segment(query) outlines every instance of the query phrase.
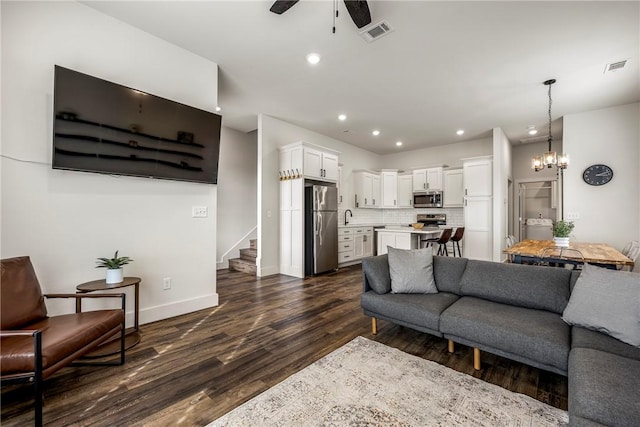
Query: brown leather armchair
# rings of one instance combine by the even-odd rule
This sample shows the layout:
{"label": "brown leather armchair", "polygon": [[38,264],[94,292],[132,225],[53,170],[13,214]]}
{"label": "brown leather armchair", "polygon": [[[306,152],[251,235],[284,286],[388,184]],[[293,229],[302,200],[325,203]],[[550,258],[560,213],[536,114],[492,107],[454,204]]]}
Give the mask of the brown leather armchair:
{"label": "brown leather armchair", "polygon": [[[102,343],[119,334],[120,344],[119,358],[116,362],[94,364],[123,364],[125,360],[125,294],[59,294],[43,295],[29,256],[1,260],[1,307],[0,356],[1,378],[3,384],[18,381],[33,382],[35,390],[35,425],[42,426],[43,381],[58,370],[70,364],[94,349]],[[96,310],[48,317],[44,298],[97,298],[121,298],[121,309]]]}

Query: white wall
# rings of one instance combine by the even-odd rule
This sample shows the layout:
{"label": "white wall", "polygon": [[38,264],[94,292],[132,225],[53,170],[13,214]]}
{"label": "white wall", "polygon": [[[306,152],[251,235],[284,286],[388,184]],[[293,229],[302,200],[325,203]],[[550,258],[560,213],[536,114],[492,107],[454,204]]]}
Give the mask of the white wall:
{"label": "white wall", "polygon": [[344,208],[353,207],[352,170],[357,169],[379,168],[381,156],[334,139],[261,113],[258,118],[258,237],[259,241],[258,258],[258,275],[262,276],[279,273],[279,180],[277,175],[279,158],[278,147],[298,141],[304,141],[341,152],[340,153],[340,163],[344,164],[343,173],[344,194],[346,201]]}
{"label": "white wall", "polygon": [[249,240],[257,237],[257,131],[246,133],[222,127],[219,169],[219,177],[217,189],[217,200],[219,208],[217,212],[217,268],[228,268],[228,259],[239,257],[239,249],[249,247]]}
{"label": "white wall", "polygon": [[381,159],[384,168],[399,169],[408,171],[414,169],[423,167],[436,166],[445,164],[450,167],[462,167],[462,158],[483,156],[492,154],[492,149],[493,139],[492,141],[492,137],[427,148],[384,155]]}
{"label": "white wall", "polygon": [[[621,250],[631,240],[640,240],[640,195],[638,189],[640,185],[640,102],[593,111],[565,116],[563,142],[565,150],[571,157],[570,167],[565,171],[565,217],[572,212],[580,215],[573,233],[576,240],[587,242],[605,242]],[[582,172],[591,164],[605,164],[610,166],[614,173],[612,181],[605,185],[597,187],[586,184],[582,179]]]}
{"label": "white wall", "polygon": [[[216,243],[216,186],[210,185],[51,170],[53,69],[57,64],[209,111],[217,106],[217,65],[76,2],[2,2],[2,219],[1,258],[30,254],[45,292],[74,292],[76,284],[104,277],[104,270],[94,270],[96,256],[111,256],[116,249],[136,261],[125,268],[125,275],[141,277],[140,302],[142,324],[218,304],[215,271]],[[208,206],[209,218],[191,219],[191,206]],[[162,291],[163,277],[172,277],[172,290]],[[71,311],[72,306],[49,311]]]}

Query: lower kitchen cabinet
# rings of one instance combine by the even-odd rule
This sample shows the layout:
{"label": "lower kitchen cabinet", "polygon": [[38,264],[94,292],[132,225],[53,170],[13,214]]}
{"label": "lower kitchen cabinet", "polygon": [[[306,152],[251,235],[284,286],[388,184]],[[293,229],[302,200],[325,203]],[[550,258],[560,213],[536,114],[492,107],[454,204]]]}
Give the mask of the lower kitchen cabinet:
{"label": "lower kitchen cabinet", "polygon": [[378,242],[377,255],[382,255],[387,253],[387,248],[388,246],[399,249],[417,249],[417,241],[411,233],[403,232],[382,231],[378,231]]}
{"label": "lower kitchen cabinet", "polygon": [[356,226],[352,227],[340,227],[338,232],[339,236],[338,261],[339,265],[346,265],[358,261],[364,257],[373,256],[373,227],[361,227]]}

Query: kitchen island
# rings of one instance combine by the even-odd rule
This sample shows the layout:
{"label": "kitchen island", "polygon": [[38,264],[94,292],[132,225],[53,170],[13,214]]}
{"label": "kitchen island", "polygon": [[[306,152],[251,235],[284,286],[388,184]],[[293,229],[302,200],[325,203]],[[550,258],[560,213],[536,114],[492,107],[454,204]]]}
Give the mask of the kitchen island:
{"label": "kitchen island", "polygon": [[420,247],[420,241],[422,237],[431,238],[441,235],[442,229],[435,227],[425,227],[421,229],[417,229],[411,226],[387,226],[387,227],[375,230],[377,237],[377,255],[387,254],[387,246],[400,249],[416,249]]}

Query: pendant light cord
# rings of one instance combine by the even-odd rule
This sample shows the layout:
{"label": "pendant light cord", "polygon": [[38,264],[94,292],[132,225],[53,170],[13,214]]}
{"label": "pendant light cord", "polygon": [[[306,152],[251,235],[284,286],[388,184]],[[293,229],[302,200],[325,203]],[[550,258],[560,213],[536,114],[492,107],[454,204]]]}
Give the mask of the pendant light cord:
{"label": "pendant light cord", "polygon": [[551,130],[552,119],[551,114],[552,99],[551,96],[551,87],[553,83],[551,83],[547,86],[549,86],[548,95],[549,100],[548,113],[549,120],[548,137],[548,143],[549,147],[548,151],[551,152],[552,135]]}

